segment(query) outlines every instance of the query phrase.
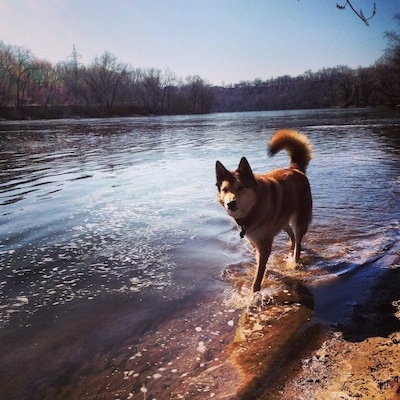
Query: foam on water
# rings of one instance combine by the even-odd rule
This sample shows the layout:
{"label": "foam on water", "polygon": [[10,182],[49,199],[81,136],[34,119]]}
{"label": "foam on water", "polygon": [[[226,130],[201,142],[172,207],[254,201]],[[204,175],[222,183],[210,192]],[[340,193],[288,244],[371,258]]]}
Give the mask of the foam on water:
{"label": "foam on water", "polygon": [[[137,210],[118,210],[111,204],[86,214],[89,221],[81,220],[73,224],[68,235],[68,242],[59,242],[26,249],[8,252],[6,261],[3,267],[6,272],[7,281],[2,282],[3,294],[13,281],[19,282],[25,286],[19,293],[32,300],[22,307],[18,303],[18,312],[33,312],[38,308],[51,304],[61,304],[77,299],[92,299],[107,292],[139,292],[144,288],[162,289],[171,284],[171,274],[175,266],[168,255],[171,246],[167,240],[163,243],[158,241],[158,236],[163,228],[156,215],[158,231],[151,227],[151,217],[147,214],[147,223],[135,229],[135,237],[139,236],[141,241],[127,240],[124,234],[131,226],[125,222],[137,217]],[[2,304],[0,322],[6,321],[15,310],[15,304],[12,297],[7,304]],[[24,268],[15,268],[23,262]]]}

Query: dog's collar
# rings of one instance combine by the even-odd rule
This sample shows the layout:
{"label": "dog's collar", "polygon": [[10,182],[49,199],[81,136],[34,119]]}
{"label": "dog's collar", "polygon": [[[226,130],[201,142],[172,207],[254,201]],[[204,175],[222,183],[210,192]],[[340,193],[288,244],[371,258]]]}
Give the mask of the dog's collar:
{"label": "dog's collar", "polygon": [[253,208],[246,217],[242,218],[235,219],[235,220],[237,224],[240,228],[240,238],[244,238],[245,234],[246,236],[246,231],[253,225],[257,218],[257,213],[254,211],[257,209],[258,201],[257,202],[253,207]]}
{"label": "dog's collar", "polygon": [[240,229],[240,238],[244,238],[247,229],[251,226],[251,222],[247,222],[251,219],[248,217],[244,217],[246,218],[237,219],[235,220]]}

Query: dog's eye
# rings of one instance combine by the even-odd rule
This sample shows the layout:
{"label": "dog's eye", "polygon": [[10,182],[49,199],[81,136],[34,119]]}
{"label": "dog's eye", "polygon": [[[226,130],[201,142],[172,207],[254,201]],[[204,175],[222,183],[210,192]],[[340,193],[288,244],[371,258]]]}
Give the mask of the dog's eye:
{"label": "dog's eye", "polygon": [[228,189],[225,187],[223,187],[222,190],[223,193],[228,193]]}

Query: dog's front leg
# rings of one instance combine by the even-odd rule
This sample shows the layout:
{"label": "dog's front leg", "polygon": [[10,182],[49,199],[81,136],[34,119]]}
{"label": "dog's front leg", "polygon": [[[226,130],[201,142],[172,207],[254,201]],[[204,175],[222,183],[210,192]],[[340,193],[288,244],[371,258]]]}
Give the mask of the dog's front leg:
{"label": "dog's front leg", "polygon": [[255,279],[254,278],[252,289],[253,293],[260,291],[261,287],[262,280],[263,280],[267,262],[271,251],[271,248],[272,244],[268,246],[261,249],[257,249],[257,269]]}

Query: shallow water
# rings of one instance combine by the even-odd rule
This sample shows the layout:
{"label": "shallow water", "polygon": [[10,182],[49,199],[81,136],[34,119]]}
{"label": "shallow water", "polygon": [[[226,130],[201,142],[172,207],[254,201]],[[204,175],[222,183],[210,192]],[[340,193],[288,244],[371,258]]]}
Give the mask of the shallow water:
{"label": "shallow water", "polygon": [[[0,375],[8,379],[0,388],[0,396],[25,399],[56,398],[141,398],[148,396],[179,398],[201,386],[207,394],[221,398],[233,388],[223,372],[229,360],[225,348],[239,328],[239,319],[248,304],[248,294],[253,272],[253,255],[246,241],[240,239],[237,229],[216,202],[214,166],[217,159],[232,170],[244,154],[255,171],[260,172],[289,164],[285,153],[269,159],[266,154],[267,141],[276,128],[293,127],[308,135],[314,147],[314,157],[308,170],[314,201],[313,222],[304,241],[301,269],[287,268],[287,238],[282,234],[277,237],[269,264],[271,284],[263,291],[265,298],[273,298],[286,276],[303,283],[313,298],[313,317],[333,324],[340,323],[368,288],[370,280],[390,265],[399,248],[399,198],[400,112],[367,109],[271,112],[140,118],[16,122],[0,123],[0,340],[5,351],[0,361]],[[152,350],[139,348],[141,343],[149,343]]]}

